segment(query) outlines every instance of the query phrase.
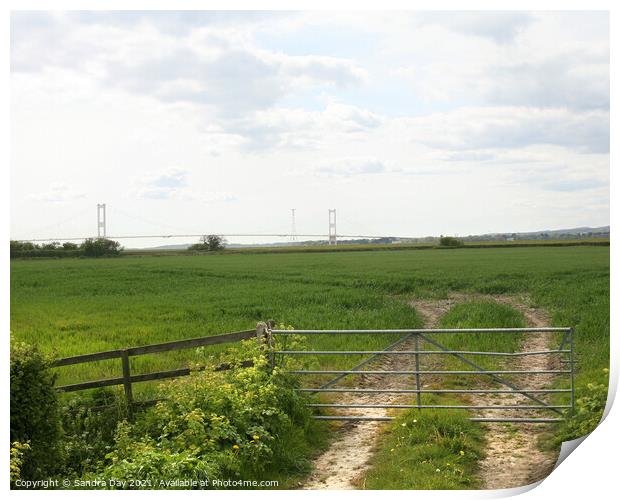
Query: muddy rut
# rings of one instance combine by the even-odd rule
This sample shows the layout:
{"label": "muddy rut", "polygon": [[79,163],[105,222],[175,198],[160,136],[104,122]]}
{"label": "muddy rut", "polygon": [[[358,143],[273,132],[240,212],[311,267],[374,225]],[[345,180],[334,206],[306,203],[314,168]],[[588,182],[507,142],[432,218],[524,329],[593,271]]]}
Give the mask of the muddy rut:
{"label": "muddy rut", "polygon": [[[557,456],[552,453],[544,453],[538,450],[537,441],[544,429],[538,424],[519,424],[519,432],[507,432],[504,424],[486,424],[486,457],[481,461],[480,476],[485,489],[506,488],[525,485],[542,479],[553,469]],[[299,485],[303,489],[355,489],[363,485],[363,479],[378,438],[380,427],[386,423],[374,421],[347,422],[339,428],[329,448],[313,462],[313,471],[307,480]],[[454,304],[478,298],[491,299],[511,305],[523,313],[529,326],[546,326],[550,320],[542,311],[526,306],[524,301],[504,296],[478,296],[452,295],[446,300],[417,300],[410,303],[422,317],[426,328],[436,328],[440,319]],[[393,376],[368,375],[356,377],[356,388],[415,388],[414,376]],[[344,393],[337,403],[366,404],[403,404],[412,398],[396,394],[348,394]],[[365,366],[364,370],[411,370],[415,360],[413,355],[380,356],[372,363]],[[516,357],[514,362],[505,365],[507,370],[554,369],[553,361],[545,356]],[[494,395],[480,394],[470,398],[471,405],[512,404],[523,403],[524,396],[510,394]],[[547,350],[551,339],[542,335],[525,336],[521,350]],[[334,414],[373,416],[388,416],[388,410],[380,408],[334,410]],[[523,410],[515,415],[515,410],[480,411],[477,416],[527,416]],[[532,389],[551,386],[551,375],[541,375],[535,382],[526,384]],[[423,369],[441,369],[441,359],[434,356],[426,356]],[[401,343],[395,350],[415,350],[414,338],[410,338]],[[426,388],[436,381],[424,376],[422,388]],[[517,379],[512,380],[519,385],[524,382]]]}

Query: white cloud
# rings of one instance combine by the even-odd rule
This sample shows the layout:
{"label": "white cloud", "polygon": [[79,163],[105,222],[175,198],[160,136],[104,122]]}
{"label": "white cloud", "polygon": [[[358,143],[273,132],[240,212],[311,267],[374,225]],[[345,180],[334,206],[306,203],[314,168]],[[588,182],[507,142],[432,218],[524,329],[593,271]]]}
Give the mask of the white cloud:
{"label": "white cloud", "polygon": [[386,173],[387,169],[384,163],[379,160],[372,158],[345,158],[325,162],[316,169],[318,173],[322,174],[347,177],[361,175],[368,175]]}
{"label": "white cloud", "polygon": [[407,118],[400,121],[400,129],[408,132],[410,139],[438,149],[451,150],[473,150],[495,148],[520,148],[531,145],[540,144],[559,145],[579,151],[605,153],[609,151],[609,112],[603,111],[573,112],[563,108],[506,107],[473,107],[471,108],[459,108],[453,111],[416,118]]}
{"label": "white cloud", "polygon": [[[270,108],[289,94],[308,88],[331,86],[342,88],[361,84],[366,76],[365,70],[354,62],[341,58],[311,55],[293,55],[259,48],[252,44],[245,33],[216,26],[200,27],[182,35],[162,33],[151,23],[109,25],[105,23],[78,24],[71,16],[49,17],[47,24],[42,22],[43,36],[35,41],[26,36],[14,36],[12,43],[12,68],[14,72],[37,71],[47,67],[59,67],[88,73],[103,86],[117,87],[136,94],[146,93],[166,102],[188,102],[203,105],[224,118],[239,117],[247,113]],[[18,15],[17,27],[23,25],[23,17]]]}
{"label": "white cloud", "polygon": [[541,107],[565,107],[578,110],[609,109],[609,57],[608,48],[604,46],[594,46],[586,50],[580,47],[555,54],[533,56],[510,50],[490,54],[490,57],[475,60],[451,59],[439,59],[420,65],[399,67],[394,71],[395,75],[410,82],[412,90],[429,101],[492,105],[523,105]]}
{"label": "white cloud", "polygon": [[216,190],[204,190],[197,182],[189,183],[189,170],[176,167],[170,167],[165,169],[147,174],[142,177],[135,180],[133,188],[129,192],[129,197],[148,200],[174,200],[188,202],[196,202],[209,204],[236,201],[237,197],[233,193]]}
{"label": "white cloud", "polygon": [[171,167],[162,171],[150,173],[136,180],[135,185],[130,194],[138,198],[151,199],[161,199],[180,198],[184,197],[185,191],[187,184],[188,171],[177,167]]}
{"label": "white cloud", "polygon": [[226,120],[221,123],[221,130],[226,133],[237,135],[241,138],[242,147],[247,151],[262,151],[275,148],[308,149],[315,149],[321,147],[325,142],[363,134],[378,128],[382,123],[382,117],[365,109],[332,101],[327,104],[322,111],[309,111],[297,108],[278,108],[256,112],[240,118]]}
{"label": "white cloud", "polygon": [[85,198],[85,193],[77,190],[73,187],[63,182],[52,182],[48,190],[40,193],[30,193],[25,197],[29,200],[41,202],[64,203]]}
{"label": "white cloud", "polygon": [[199,200],[205,203],[232,202],[236,201],[237,197],[231,193],[225,192],[215,191],[210,192],[204,192],[199,195]]}
{"label": "white cloud", "polygon": [[471,35],[489,38],[498,43],[509,43],[532,22],[532,17],[528,12],[488,11],[482,15],[478,12],[471,11],[433,12],[429,11],[416,14],[416,21],[421,25],[429,24],[443,27],[465,35]]}
{"label": "white cloud", "polygon": [[462,161],[471,162],[471,161],[478,162],[486,162],[491,161],[497,158],[496,154],[492,152],[482,151],[474,150],[476,151],[463,151],[451,152],[446,154],[441,158],[444,160],[454,162],[464,162]]}
{"label": "white cloud", "polygon": [[[360,221],[354,231],[412,234],[530,229],[534,226],[605,225],[609,215],[609,85],[607,15],[598,13],[331,13],[99,13],[19,13],[12,17],[12,222],[22,238],[41,224],[41,210],[29,209],[30,200],[67,200],[51,204],[42,217],[69,217],[72,210],[86,214],[86,234],[92,234],[95,202],[107,202],[114,232],[140,233],[142,228],[115,217],[115,207],[133,215],[143,213],[169,226],[214,232],[241,230],[287,231],[291,206],[298,209],[298,229],[324,233],[325,207],[337,207],[344,231],[352,216]],[[61,180],[66,187],[39,188]],[[367,205],[371,196],[381,209]]]}
{"label": "white cloud", "polygon": [[142,182],[153,187],[172,188],[179,188],[187,185],[188,171],[177,167],[171,167],[161,172],[149,175],[143,178]]}

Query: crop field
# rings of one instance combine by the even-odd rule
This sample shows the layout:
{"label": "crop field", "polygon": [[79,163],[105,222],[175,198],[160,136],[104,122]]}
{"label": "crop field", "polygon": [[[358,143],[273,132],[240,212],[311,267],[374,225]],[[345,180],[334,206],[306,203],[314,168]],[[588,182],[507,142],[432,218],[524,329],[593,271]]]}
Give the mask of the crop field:
{"label": "crop field", "polygon": [[[609,248],[604,246],[572,246],[564,247],[494,248],[384,252],[277,253],[269,254],[229,253],[195,256],[135,256],[95,259],[15,260],[11,262],[11,337],[34,344],[55,358],[255,328],[257,322],[269,319],[300,329],[377,329],[423,327],[424,317],[415,308],[415,301],[444,299],[453,294],[471,298],[467,302],[453,305],[438,321],[444,327],[516,327],[525,325],[522,314],[508,305],[487,300],[494,296],[528,297],[532,304],[550,313],[552,326],[574,326],[575,336],[577,398],[586,397],[593,383],[606,385],[609,360]],[[453,456],[455,444],[449,437],[441,443],[421,443],[423,434],[411,434],[407,447],[393,448],[404,439],[397,427],[382,440],[368,475],[367,488],[461,488],[481,486],[474,475],[484,441],[483,432],[466,421],[464,412],[448,414],[432,410],[424,422],[431,429],[470,428],[471,436],[459,444],[468,456]],[[131,358],[132,375],[189,366],[227,347],[219,346]],[[331,350],[374,350],[383,348],[398,338],[391,335],[309,335],[303,340],[309,348]],[[57,368],[59,385],[120,376],[119,359]],[[515,336],[453,335],[445,341],[450,348],[515,351],[521,339]],[[355,356],[306,356],[306,366],[346,370],[362,358]],[[390,453],[396,448],[402,457],[419,456],[429,473],[406,474],[394,469]],[[566,439],[588,431],[598,420],[600,408],[583,423],[562,425],[555,433]],[[436,461],[461,461],[459,472],[434,477]],[[135,384],[136,399],[148,399],[157,393],[157,382]],[[452,375],[444,381],[444,387],[461,387],[464,381]],[[458,398],[432,397],[442,404],[458,403]],[[408,412],[397,423],[415,422],[415,414]],[[452,359],[445,367],[454,369],[459,363]],[[315,376],[303,384],[321,381]],[[286,335],[277,342],[291,341]],[[547,446],[554,445],[550,435]]]}
{"label": "crop field", "polygon": [[[405,302],[408,297],[443,297],[449,292],[488,294],[528,294],[536,304],[551,311],[554,325],[568,325],[576,328],[576,346],[583,374],[607,365],[609,338],[609,249],[604,247],[579,247],[479,249],[440,251],[369,252],[309,254],[222,255],[181,257],[141,257],[93,260],[83,259],[13,261],[11,269],[11,329],[15,338],[34,343],[58,357],[254,328],[257,322],[270,318],[300,328],[405,328],[422,326],[416,312]],[[108,373],[111,368],[103,362],[82,373],[84,366],[63,368],[62,381],[73,381]],[[150,369],[161,363],[168,367],[186,359],[185,353],[139,358],[144,365],[138,369]],[[392,339],[367,340],[347,337],[346,341],[352,349],[361,341],[366,348],[381,347]],[[320,348],[339,348],[343,340],[323,337],[311,340],[321,343]]]}

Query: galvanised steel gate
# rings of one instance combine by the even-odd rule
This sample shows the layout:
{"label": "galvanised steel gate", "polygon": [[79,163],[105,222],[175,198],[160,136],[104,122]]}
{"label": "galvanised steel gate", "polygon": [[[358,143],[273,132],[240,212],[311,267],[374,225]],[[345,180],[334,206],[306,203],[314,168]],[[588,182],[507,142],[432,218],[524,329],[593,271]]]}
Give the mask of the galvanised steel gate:
{"label": "galvanised steel gate", "polygon": [[[563,420],[563,410],[574,409],[574,343],[572,328],[554,327],[526,328],[415,329],[355,330],[288,330],[272,329],[265,325],[264,333],[268,340],[272,355],[292,356],[353,355],[370,355],[367,359],[347,370],[292,370],[288,372],[297,375],[337,375],[332,379],[319,387],[302,387],[299,391],[313,393],[387,393],[416,395],[416,404],[366,404],[344,403],[313,403],[308,405],[317,408],[375,408],[420,409],[430,408],[482,410],[523,410],[555,413],[555,418],[535,417],[501,417],[497,418],[483,417],[470,417],[471,421],[484,422],[554,423]],[[524,334],[529,335],[554,334],[561,338],[558,348],[523,352],[468,351],[450,349],[433,337],[439,334],[465,334],[482,333],[492,335],[507,335]],[[404,335],[383,350],[278,350],[274,348],[276,336],[303,335]],[[452,405],[422,404],[422,394],[519,394],[536,404],[520,405]],[[561,369],[545,370],[487,370],[471,359],[482,356],[507,357],[557,356]],[[456,375],[483,375],[502,385],[502,389],[423,389],[421,379],[429,375],[435,376]],[[415,375],[415,388],[366,388],[332,387],[346,376],[375,375],[388,376]],[[549,374],[567,377],[568,388],[523,388],[505,378],[513,375],[534,376],[539,374]],[[397,356],[412,355],[414,360],[413,370],[363,370],[365,366],[382,356]],[[452,356],[469,366],[472,370],[421,370],[421,357],[430,355]],[[339,415],[320,415],[313,418],[324,420],[393,420],[390,416]],[[570,396],[570,404],[555,405],[543,400],[539,395],[565,393]],[[394,350],[406,341],[412,341],[414,350]],[[422,341],[424,348],[419,348]],[[432,350],[425,348],[431,345]]]}

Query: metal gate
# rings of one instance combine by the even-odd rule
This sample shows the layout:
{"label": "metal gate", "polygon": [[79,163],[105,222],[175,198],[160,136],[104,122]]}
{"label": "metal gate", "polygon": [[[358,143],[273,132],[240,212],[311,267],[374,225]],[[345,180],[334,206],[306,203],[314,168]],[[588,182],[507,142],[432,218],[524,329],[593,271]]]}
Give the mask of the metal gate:
{"label": "metal gate", "polygon": [[[529,412],[551,412],[556,415],[551,419],[542,416],[511,418],[471,417],[470,421],[489,422],[554,423],[561,421],[565,410],[574,408],[574,348],[573,329],[566,327],[516,328],[422,329],[350,330],[289,330],[271,329],[267,327],[265,331],[273,355],[289,356],[358,355],[369,355],[366,359],[347,370],[290,370],[291,374],[302,376],[311,375],[336,375],[333,379],[318,387],[301,387],[299,391],[316,394],[323,393],[380,393],[409,394],[415,397],[415,403],[403,404],[310,403],[308,406],[316,408],[370,408],[421,409],[522,410]],[[463,334],[483,333],[490,335],[528,335],[555,334],[560,341],[557,349],[552,349],[522,352],[470,351],[449,349],[435,337],[454,333]],[[278,336],[301,335],[361,335],[404,335],[383,350],[279,350],[273,347]],[[519,394],[536,404],[520,405],[450,405],[424,404],[423,394],[483,394]],[[560,369],[540,370],[491,370],[483,368],[475,359],[482,356],[506,357],[558,356]],[[422,389],[422,378],[429,375],[436,376],[457,375],[461,376],[476,375],[486,376],[503,387],[499,389],[478,388],[468,389]],[[390,387],[382,388],[367,388],[333,387],[347,376],[376,375],[387,376],[410,375],[415,376],[414,386],[406,389]],[[520,375],[528,378],[543,373],[565,378],[568,388],[523,388],[506,379],[506,376]],[[408,355],[413,357],[412,370],[363,370],[365,366],[382,356],[397,356]],[[425,370],[421,368],[423,356],[453,356],[469,366],[472,370]],[[315,419],[352,421],[369,420],[393,420],[390,416],[334,415],[316,415]],[[541,398],[544,394],[566,393],[568,404],[553,404]],[[413,350],[395,350],[399,346],[410,339],[413,344]]]}

